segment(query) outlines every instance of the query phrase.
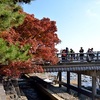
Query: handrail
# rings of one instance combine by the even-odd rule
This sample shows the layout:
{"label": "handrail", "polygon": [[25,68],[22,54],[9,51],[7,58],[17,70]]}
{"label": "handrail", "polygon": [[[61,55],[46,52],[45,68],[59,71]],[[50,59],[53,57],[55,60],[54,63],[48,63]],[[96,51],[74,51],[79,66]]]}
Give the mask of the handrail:
{"label": "handrail", "polygon": [[[100,52],[95,52],[93,53],[66,53],[68,54],[64,53],[57,53],[57,57],[59,58],[59,62],[71,62],[69,61],[74,62],[76,61],[77,63],[77,61],[81,62],[79,61],[85,62],[98,61],[100,61]],[[83,54],[83,56],[79,55],[82,54]],[[64,55],[63,56],[63,54],[64,54]]]}

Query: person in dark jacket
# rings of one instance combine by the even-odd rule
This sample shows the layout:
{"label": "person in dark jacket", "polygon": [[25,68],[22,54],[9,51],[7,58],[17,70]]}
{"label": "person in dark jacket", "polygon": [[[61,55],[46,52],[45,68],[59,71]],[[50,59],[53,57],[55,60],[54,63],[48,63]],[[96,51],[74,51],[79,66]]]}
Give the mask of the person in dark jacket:
{"label": "person in dark jacket", "polygon": [[66,50],[64,48],[62,51],[62,55],[61,53],[62,57],[62,62],[65,62],[66,58]]}
{"label": "person in dark jacket", "polygon": [[67,48],[66,46],[66,61],[68,61],[69,55],[68,57],[69,50],[68,46]]}
{"label": "person in dark jacket", "polygon": [[79,49],[80,55],[80,60],[83,61],[84,54],[84,50],[83,47],[80,47],[80,51]]}
{"label": "person in dark jacket", "polygon": [[75,59],[75,53],[73,49],[71,47],[70,52],[71,60]]}

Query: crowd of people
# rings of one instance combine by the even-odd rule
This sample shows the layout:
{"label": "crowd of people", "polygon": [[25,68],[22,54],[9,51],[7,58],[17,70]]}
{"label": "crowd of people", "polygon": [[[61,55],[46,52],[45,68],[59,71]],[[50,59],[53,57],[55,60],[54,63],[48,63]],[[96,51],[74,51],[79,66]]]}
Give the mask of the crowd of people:
{"label": "crowd of people", "polygon": [[[62,61],[69,61],[70,60],[71,61],[76,59],[80,59],[80,61],[83,61],[84,59],[84,51],[83,47],[80,47],[79,52],[79,57],[77,58],[76,54],[75,56],[75,52],[71,47],[70,50],[67,46],[65,49],[61,50],[61,53]],[[87,53],[86,51],[87,55],[87,58],[86,59],[89,63],[92,59],[93,61],[94,55],[94,53],[93,48],[88,48]]]}

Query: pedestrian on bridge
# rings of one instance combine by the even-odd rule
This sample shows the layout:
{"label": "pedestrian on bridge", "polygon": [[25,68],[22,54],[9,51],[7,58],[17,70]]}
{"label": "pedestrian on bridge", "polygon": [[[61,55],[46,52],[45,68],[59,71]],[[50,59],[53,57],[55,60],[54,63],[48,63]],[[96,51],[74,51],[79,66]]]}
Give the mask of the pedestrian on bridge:
{"label": "pedestrian on bridge", "polygon": [[95,55],[94,56],[93,48],[90,49],[90,47],[87,52],[88,53],[87,56],[87,61],[90,62],[92,61]]}
{"label": "pedestrian on bridge", "polygon": [[71,48],[70,50],[71,62],[74,58],[75,60],[75,53],[73,49]]}
{"label": "pedestrian on bridge", "polygon": [[69,50],[69,49],[70,48],[66,47],[66,61],[68,61],[69,55],[68,56]]}
{"label": "pedestrian on bridge", "polygon": [[84,50],[83,47],[80,47],[80,51],[79,49],[80,55],[80,61],[83,61],[84,54]]}
{"label": "pedestrian on bridge", "polygon": [[91,50],[92,49],[88,48],[87,53],[87,62],[91,62]]}
{"label": "pedestrian on bridge", "polygon": [[62,60],[62,62],[65,62],[66,60],[66,51],[67,50],[63,49],[61,54]]}
{"label": "pedestrian on bridge", "polygon": [[95,55],[94,54],[93,48],[91,48],[91,57],[92,61]]}

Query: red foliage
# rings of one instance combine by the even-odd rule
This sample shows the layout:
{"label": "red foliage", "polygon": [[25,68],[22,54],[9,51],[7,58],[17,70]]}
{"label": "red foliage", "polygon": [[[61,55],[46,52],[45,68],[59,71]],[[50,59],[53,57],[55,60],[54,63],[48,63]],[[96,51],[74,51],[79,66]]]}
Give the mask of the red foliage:
{"label": "red foliage", "polygon": [[50,19],[48,18],[44,18],[40,20],[33,17],[35,16],[33,15],[26,14],[26,17],[24,23],[17,28],[14,28],[17,33],[19,33],[22,38],[22,43],[30,43],[32,45],[31,52],[35,54],[33,55],[37,58],[38,56],[38,58],[42,58],[44,60],[49,61],[53,64],[57,63],[57,58],[55,54],[56,54],[57,50],[55,47],[55,45],[59,43],[60,41],[56,33],[55,32],[57,31],[56,24],[55,26],[56,22],[54,21],[50,21]]}
{"label": "red foliage", "polygon": [[1,37],[7,41],[8,43],[12,44],[13,42],[13,44],[17,42],[19,42],[19,38],[21,38],[19,33],[16,33],[14,29],[12,27],[9,31],[5,31],[1,33],[3,34],[0,34],[0,38]]}
{"label": "red foliage", "polygon": [[20,62],[13,62],[9,65],[5,67],[1,68],[0,72],[5,73],[7,72],[9,76],[10,75],[13,74],[13,76],[18,75],[22,73],[37,72],[43,72],[43,70],[41,66],[39,66],[39,62],[43,61],[42,62],[48,61],[52,64],[56,64],[58,61],[58,59],[56,55],[57,51],[57,49],[55,47],[60,41],[56,33],[55,33],[57,30],[56,26],[56,22],[54,21],[50,21],[50,19],[48,18],[44,18],[40,20],[34,17],[34,15],[23,13],[26,14],[26,19],[25,17],[24,23],[16,28],[15,27],[11,28],[9,32],[8,31],[4,32],[0,36],[10,43],[14,43],[18,42],[21,44],[19,45],[24,45],[28,43],[32,45],[31,46],[29,53],[33,55],[32,59],[34,63],[35,62],[36,63],[32,64],[32,61]]}
{"label": "red foliage", "polygon": [[12,62],[8,65],[6,65],[1,68],[0,69],[0,74],[3,75],[14,77],[18,77],[21,75],[19,74],[28,73],[26,74],[36,72],[41,72],[39,73],[43,72],[43,70],[42,66],[38,65],[36,65],[32,66],[32,61],[29,60],[24,62],[20,61],[16,62]]}

